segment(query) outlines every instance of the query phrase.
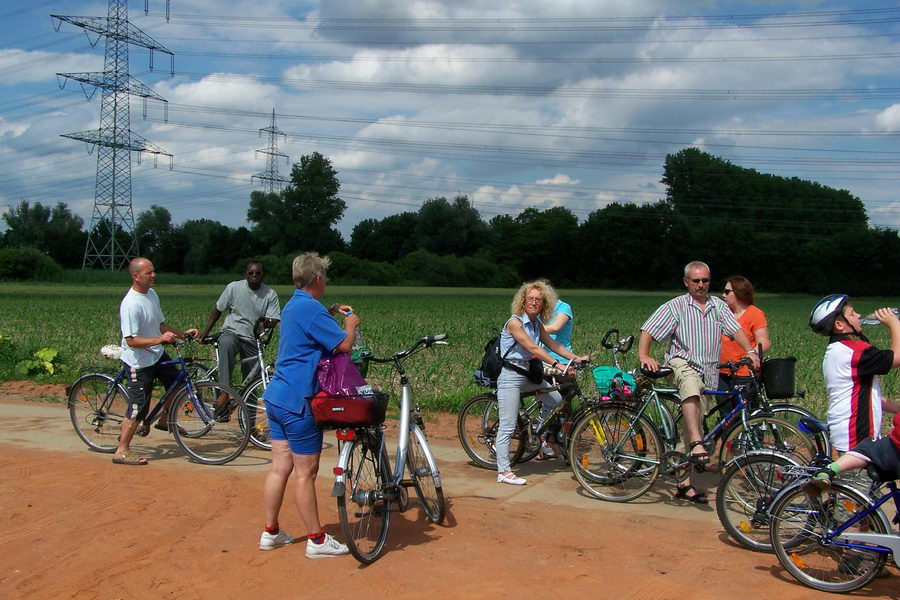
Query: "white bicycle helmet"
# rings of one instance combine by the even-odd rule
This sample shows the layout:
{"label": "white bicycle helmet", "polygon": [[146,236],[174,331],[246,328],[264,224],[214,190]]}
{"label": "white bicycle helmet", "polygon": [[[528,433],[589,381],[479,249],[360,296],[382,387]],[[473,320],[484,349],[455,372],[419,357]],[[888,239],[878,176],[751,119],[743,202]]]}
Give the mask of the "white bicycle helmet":
{"label": "white bicycle helmet", "polygon": [[848,296],[844,294],[831,294],[818,301],[811,312],[809,320],[809,325],[814,332],[820,335],[827,336],[831,336],[836,318],[841,315],[844,307],[848,300]]}

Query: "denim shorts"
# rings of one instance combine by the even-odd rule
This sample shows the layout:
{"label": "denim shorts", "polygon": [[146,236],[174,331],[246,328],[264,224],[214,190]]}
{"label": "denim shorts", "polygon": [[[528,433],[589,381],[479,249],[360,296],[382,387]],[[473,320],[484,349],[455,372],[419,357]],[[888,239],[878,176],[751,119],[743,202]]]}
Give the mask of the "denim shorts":
{"label": "denim shorts", "polygon": [[271,438],[272,440],[287,441],[293,454],[302,455],[311,455],[320,453],[322,448],[323,434],[316,424],[311,411],[307,410],[301,415],[284,408],[273,405],[266,401],[265,403]]}

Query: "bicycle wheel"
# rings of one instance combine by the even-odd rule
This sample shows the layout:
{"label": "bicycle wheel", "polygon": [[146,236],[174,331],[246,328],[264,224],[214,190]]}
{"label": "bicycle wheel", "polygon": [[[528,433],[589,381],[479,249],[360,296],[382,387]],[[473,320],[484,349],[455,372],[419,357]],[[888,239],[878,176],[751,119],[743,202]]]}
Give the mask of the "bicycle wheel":
{"label": "bicycle wheel", "polygon": [[243,394],[243,400],[247,408],[248,421],[240,425],[245,426],[250,430],[250,443],[257,448],[264,450],[271,450],[271,441],[266,409],[263,398],[263,394],[265,390],[262,379],[257,379],[247,385]]}
{"label": "bicycle wheel", "polygon": [[746,548],[759,552],[772,552],[772,546],[769,535],[769,519],[768,512],[775,495],[785,484],[783,473],[783,468],[796,465],[794,461],[776,454],[761,454],[742,455],[727,469],[719,483],[716,494],[716,509],[719,520],[730,537]]}
{"label": "bicycle wheel", "polygon": [[[812,412],[802,407],[784,402],[786,403],[774,403],[770,404],[769,409],[773,416],[787,421],[796,426],[801,418],[805,417],[819,420]],[[829,436],[827,432],[819,432],[815,434],[807,434],[814,443],[817,439],[823,450],[826,458],[830,457],[832,453],[832,448]]]}
{"label": "bicycle wheel", "polygon": [[414,422],[410,427],[407,457],[408,468],[419,500],[429,520],[437,524],[442,523],[445,513],[445,502],[441,483],[440,474],[424,433]]}
{"label": "bicycle wheel", "polygon": [[[872,504],[865,495],[851,487],[835,483],[823,492],[808,493],[803,483],[799,482],[779,497],[771,509],[770,533],[775,552],[783,567],[800,582],[815,589],[830,592],[849,592],[863,586],[873,579],[886,562],[886,554],[858,547],[850,548],[840,546],[827,540],[826,536],[860,509]],[[873,511],[846,532],[888,533],[890,528],[880,511]],[[855,546],[865,545],[856,541]]]}
{"label": "bicycle wheel", "polygon": [[[495,440],[499,422],[499,417],[497,399],[494,394],[489,393],[475,396],[465,402],[458,416],[458,435],[463,448],[467,454],[477,466],[488,469],[496,469],[497,465],[495,445]],[[510,441],[510,448],[509,452],[510,464],[515,464],[521,457],[525,449],[525,437],[518,426]]]}
{"label": "bicycle wheel", "polygon": [[344,468],[345,485],[343,494],[337,497],[338,513],[348,548],[357,560],[367,564],[375,561],[383,550],[390,522],[390,501],[386,488],[389,477],[386,452],[381,447],[382,432],[378,430],[358,430],[356,438],[352,442]]}
{"label": "bicycle wheel", "polygon": [[77,434],[88,447],[98,452],[113,453],[118,446],[118,438],[126,412],[128,400],[127,390],[120,384],[115,384],[114,378],[101,374],[91,374],[81,377],[70,389],[67,403],[71,420]]}
{"label": "bicycle wheel", "polygon": [[569,450],[572,468],[576,478],[584,490],[598,499],[616,502],[625,502],[637,498],[649,490],[659,475],[662,444],[659,434],[649,419],[626,407],[612,406],[601,406],[588,413],[573,427]]}
{"label": "bicycle wheel", "polygon": [[169,414],[169,431],[173,434],[177,444],[192,460],[205,464],[226,464],[241,454],[249,442],[250,432],[244,424],[249,423],[249,415],[243,401],[229,388],[222,387],[218,382],[207,381],[192,384],[190,391],[187,386],[178,391]]}
{"label": "bicycle wheel", "polygon": [[733,458],[754,450],[769,450],[786,456],[803,465],[808,465],[817,455],[814,442],[796,426],[779,418],[765,415],[758,415],[748,419],[747,428],[740,420],[723,435],[718,458],[721,464],[726,464]]}

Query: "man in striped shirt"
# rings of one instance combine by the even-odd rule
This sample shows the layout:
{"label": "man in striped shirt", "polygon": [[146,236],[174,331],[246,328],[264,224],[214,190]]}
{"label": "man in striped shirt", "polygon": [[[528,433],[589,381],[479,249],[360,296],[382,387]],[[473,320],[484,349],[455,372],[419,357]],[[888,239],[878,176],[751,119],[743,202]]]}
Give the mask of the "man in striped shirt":
{"label": "man in striped shirt", "polygon": [[[649,355],[651,342],[663,343],[668,337],[669,343],[664,363],[673,369],[674,384],[679,388],[686,429],[683,433],[686,447],[699,464],[709,463],[709,451],[699,442],[702,438],[702,420],[705,410],[701,400],[705,388],[716,389],[718,382],[717,365],[721,349],[721,335],[726,335],[734,339],[751,357],[755,368],[759,366],[759,359],[748,338],[727,306],[721,299],[709,296],[710,271],[708,265],[699,261],[694,261],[685,266],[683,282],[688,292],[663,304],[642,324],[639,348],[641,367],[653,371],[659,370],[659,363]],[[696,503],[706,503],[706,496],[692,488],[689,477],[679,484],[676,498],[683,498]]]}

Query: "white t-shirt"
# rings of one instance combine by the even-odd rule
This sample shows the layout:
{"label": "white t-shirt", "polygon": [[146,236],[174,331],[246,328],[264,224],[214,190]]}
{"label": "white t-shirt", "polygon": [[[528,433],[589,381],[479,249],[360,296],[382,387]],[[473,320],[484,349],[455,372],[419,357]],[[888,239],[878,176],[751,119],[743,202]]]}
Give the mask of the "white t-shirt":
{"label": "white t-shirt", "polygon": [[157,294],[152,288],[145,294],[138,292],[131,288],[124,297],[120,305],[120,321],[122,336],[121,344],[124,350],[120,359],[133,368],[144,368],[154,365],[160,358],[164,351],[161,343],[147,348],[131,348],[127,343],[125,337],[157,337],[161,336],[160,324],[165,321]]}

